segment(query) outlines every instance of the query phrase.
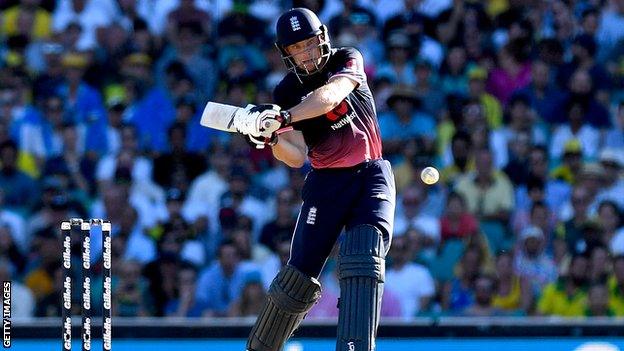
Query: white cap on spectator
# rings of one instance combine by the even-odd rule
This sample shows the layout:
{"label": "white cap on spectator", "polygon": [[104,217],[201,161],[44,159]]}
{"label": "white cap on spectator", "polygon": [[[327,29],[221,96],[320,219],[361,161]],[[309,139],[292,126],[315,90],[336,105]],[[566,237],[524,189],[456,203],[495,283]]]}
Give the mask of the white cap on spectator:
{"label": "white cap on spectator", "polygon": [[534,226],[528,226],[521,231],[520,236],[520,240],[523,241],[529,238],[537,238],[542,239],[544,238],[544,234],[541,228]]}

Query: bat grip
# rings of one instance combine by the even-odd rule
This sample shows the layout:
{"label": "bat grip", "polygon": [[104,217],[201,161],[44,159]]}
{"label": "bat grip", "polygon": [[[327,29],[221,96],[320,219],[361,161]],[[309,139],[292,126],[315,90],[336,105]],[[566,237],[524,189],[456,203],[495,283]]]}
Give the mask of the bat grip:
{"label": "bat grip", "polygon": [[292,126],[288,126],[277,130],[276,133],[278,135],[279,135],[286,132],[291,131],[294,129]]}

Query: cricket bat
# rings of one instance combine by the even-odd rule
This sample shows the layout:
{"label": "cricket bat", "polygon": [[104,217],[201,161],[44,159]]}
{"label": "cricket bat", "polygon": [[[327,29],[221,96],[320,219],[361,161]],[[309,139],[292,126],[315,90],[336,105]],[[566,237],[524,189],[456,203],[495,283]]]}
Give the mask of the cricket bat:
{"label": "cricket bat", "polygon": [[[201,125],[206,127],[223,131],[235,133],[238,132],[234,126],[234,119],[238,113],[243,113],[246,108],[231,105],[212,102],[208,102],[204,109],[200,122]],[[280,123],[275,120],[266,120],[263,126],[266,131],[275,131],[279,134],[294,129],[291,127],[286,127],[278,130]]]}

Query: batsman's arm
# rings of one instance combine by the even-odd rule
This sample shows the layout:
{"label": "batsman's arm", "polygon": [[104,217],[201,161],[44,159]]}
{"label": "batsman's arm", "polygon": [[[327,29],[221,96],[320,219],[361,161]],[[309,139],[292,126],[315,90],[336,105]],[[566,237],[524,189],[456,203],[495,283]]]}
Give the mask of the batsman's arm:
{"label": "batsman's arm", "polygon": [[340,104],[356,87],[358,83],[354,80],[346,76],[335,76],[330,79],[328,83],[318,88],[305,98],[298,104],[288,110],[291,116],[291,123],[323,115],[330,111]]}
{"label": "batsman's arm", "polygon": [[307,147],[304,140],[302,132],[294,130],[280,134],[277,144],[272,147],[272,151],[275,158],[283,162],[293,168],[299,168],[303,166],[307,158]]}

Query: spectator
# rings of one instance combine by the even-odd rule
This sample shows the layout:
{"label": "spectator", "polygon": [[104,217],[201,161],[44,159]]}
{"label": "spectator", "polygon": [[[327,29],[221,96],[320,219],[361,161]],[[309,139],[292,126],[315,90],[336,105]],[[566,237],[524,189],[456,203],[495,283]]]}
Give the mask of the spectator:
{"label": "spectator", "polygon": [[477,278],[482,273],[483,267],[484,257],[479,248],[475,246],[471,246],[466,249],[460,262],[458,263],[455,277],[450,281],[445,283],[442,289],[441,296],[441,304],[443,309],[452,313],[462,313],[465,309],[474,304],[474,285]]}
{"label": "spectator", "polygon": [[592,283],[601,283],[606,282],[611,272],[611,264],[608,250],[606,246],[599,244],[601,245],[595,245],[589,252],[590,265],[589,276],[589,281]]}
{"label": "spectator", "polygon": [[506,244],[502,241],[506,240],[506,229],[514,203],[512,184],[504,173],[494,170],[492,164],[492,155],[489,149],[481,149],[476,152],[476,170],[460,180],[456,187],[456,191],[464,197],[467,201],[468,209],[477,216],[481,223],[489,223],[488,227],[482,227],[494,251],[496,251]]}
{"label": "spectator", "polygon": [[479,229],[477,220],[466,208],[466,203],[462,195],[453,192],[449,194],[447,198],[446,211],[445,215],[440,219],[441,235],[442,242],[452,239],[469,239],[478,233]]}
{"label": "spectator", "polygon": [[264,225],[259,240],[259,242],[275,252],[277,248],[277,244],[286,240],[290,241],[296,222],[297,207],[295,201],[295,196],[292,190],[288,188],[286,188],[279,191],[276,198],[276,216],[274,220]]}
{"label": "spectator", "polygon": [[0,161],[1,165],[0,172],[0,188],[4,195],[4,204],[10,209],[25,213],[31,209],[38,197],[38,186],[32,178],[17,168],[17,161],[18,149],[15,142],[9,140],[0,144]]}
{"label": "spectator", "polygon": [[170,152],[158,156],[154,161],[152,177],[157,184],[165,188],[175,187],[185,191],[193,180],[205,171],[205,160],[203,156],[193,152],[188,151],[186,147],[186,136],[187,130],[186,126],[181,123],[174,123],[169,129],[168,135],[169,143],[171,148]]}
{"label": "spectator", "polygon": [[393,246],[390,252],[390,257],[392,263],[386,273],[385,288],[394,293],[399,298],[402,313],[401,316],[406,319],[416,316],[418,312],[428,310],[431,299],[435,293],[435,284],[428,270],[424,266],[411,262],[410,259],[414,255],[408,242],[409,239],[405,236],[398,236],[394,238]]}
{"label": "spectator", "polygon": [[390,111],[381,115],[379,119],[381,133],[384,140],[384,148],[390,154],[397,154],[404,143],[413,138],[421,138],[433,140],[435,131],[435,122],[433,118],[422,111],[421,108],[422,103],[412,89],[402,88],[398,88],[390,96],[387,101]]}
{"label": "spectator", "polygon": [[486,119],[488,123],[488,127],[493,130],[501,127],[503,116],[500,102],[493,96],[486,92],[486,87],[485,83],[488,77],[488,73],[483,67],[475,66],[469,69],[467,73],[469,79],[468,92],[468,98],[480,101]]}
{"label": "spectator", "polygon": [[147,305],[148,287],[147,283],[141,275],[141,265],[135,261],[122,261],[118,266],[118,274],[119,280],[113,292],[113,309],[117,316],[126,317],[142,317],[149,316],[150,312]]}
{"label": "spectator", "polygon": [[624,156],[617,150],[609,148],[604,148],[599,155],[600,165],[603,172],[603,176],[599,184],[598,182],[599,188],[590,209],[591,212],[596,212],[596,206],[605,201],[612,201],[616,203],[619,208],[624,209],[624,178],[621,177],[621,172],[624,167]]}
{"label": "spectator", "polygon": [[587,309],[584,315],[591,317],[615,317],[615,312],[609,307],[609,294],[607,286],[603,284],[597,283],[591,286],[588,293],[587,300]]}
{"label": "spectator", "polygon": [[[49,13],[40,6],[42,0],[27,0],[10,7],[3,11],[2,15],[3,19],[3,33],[8,37],[20,34],[25,35],[31,40],[39,40],[47,38],[51,35],[51,17]],[[23,28],[23,22],[30,24],[30,28]]]}
{"label": "spectator", "polygon": [[251,273],[245,280],[244,286],[239,300],[234,302],[229,310],[228,315],[232,317],[248,317],[252,316],[257,317],[261,310],[266,298],[266,294],[262,284],[262,281],[259,274],[255,274]]}
{"label": "spectator", "polygon": [[[0,281],[6,282],[11,281],[11,293],[14,298],[11,299],[11,317],[16,319],[33,317],[35,314],[35,300],[33,294],[28,287],[24,286],[19,280],[15,279],[18,275],[13,273],[11,261],[7,262],[4,258],[0,260]],[[5,239],[6,239],[1,232],[0,235],[0,246]],[[8,255],[3,254],[2,256],[10,259],[13,258]]]}
{"label": "spectator", "polygon": [[492,284],[494,287],[493,295],[489,297],[491,298],[491,308],[499,309],[501,313],[515,314],[520,313],[525,313],[532,307],[533,297],[529,283],[526,278],[519,275],[514,271],[514,257],[512,252],[503,251],[498,253],[496,257],[496,279]]}
{"label": "spectator", "polygon": [[416,80],[415,91],[422,104],[422,110],[429,115],[434,117],[437,121],[442,111],[445,97],[444,93],[440,89],[440,83],[436,68],[432,62],[425,58],[417,58],[415,62],[415,72]]}
{"label": "spectator", "polygon": [[587,160],[594,160],[597,156],[600,136],[599,131],[587,123],[584,117],[586,110],[582,105],[574,100],[569,103],[566,107],[568,119],[569,123],[558,126],[553,133],[550,154],[551,158],[556,159],[560,159],[564,153],[565,147],[569,141],[576,139],[580,143],[582,156]]}
{"label": "spectator", "polygon": [[376,74],[377,77],[388,77],[392,83],[410,87],[415,85],[414,67],[411,60],[412,56],[411,44],[407,35],[401,32],[394,32],[387,37],[385,45],[386,47],[387,61],[379,65]]}
{"label": "spectator", "polygon": [[452,156],[452,163],[446,166],[441,172],[441,180],[445,183],[452,187],[455,186],[457,181],[468,174],[469,172],[474,171],[474,156],[472,150],[471,138],[469,134],[464,131],[457,131],[452,138],[450,148]]}
{"label": "spectator", "polygon": [[204,308],[196,299],[197,272],[192,264],[183,263],[177,276],[178,280],[177,294],[176,298],[168,302],[167,306],[165,308],[165,315],[179,317],[200,317]]}
{"label": "spectator", "polygon": [[496,282],[492,277],[485,275],[479,275],[475,280],[474,287],[474,303],[466,308],[461,315],[470,316],[493,316],[501,314],[500,309],[496,307],[492,304],[496,290]]}
{"label": "spectator", "polygon": [[531,298],[537,298],[545,286],[554,282],[557,278],[558,273],[554,260],[546,254],[544,250],[545,246],[545,240],[544,235],[541,229],[537,227],[527,227],[521,232],[517,242],[516,252],[514,259],[514,270],[520,278],[527,281],[530,287],[530,292]]}
{"label": "spectator", "polygon": [[562,277],[555,283],[551,283],[545,287],[538,301],[537,308],[537,312],[541,315],[552,315],[569,317],[580,316],[584,315],[588,305],[587,298],[588,268],[589,268],[588,260],[584,255],[577,254],[572,258],[567,276]]}
{"label": "spectator", "polygon": [[[551,178],[563,181],[571,185],[575,184],[580,173],[583,162],[582,161],[582,147],[580,141],[577,139],[569,139],[563,146],[563,157],[559,166],[552,170],[551,174]],[[551,147],[555,144],[551,143]]]}
{"label": "spectator", "polygon": [[198,303],[207,306],[201,315],[206,316],[225,316],[232,305],[232,303],[240,298],[245,282],[245,277],[248,271],[241,263],[241,257],[234,244],[230,241],[221,242],[218,253],[218,260],[200,272],[197,284],[196,296]]}
{"label": "spectator", "polygon": [[559,102],[563,93],[558,88],[551,78],[553,69],[547,62],[538,59],[533,61],[531,69],[531,83],[523,88],[513,93],[516,94],[521,94],[528,97],[530,103],[530,107],[535,110],[538,119],[550,123],[554,122],[555,111],[559,108]]}
{"label": "spectator", "polygon": [[517,39],[506,44],[501,50],[498,55],[498,60],[497,67],[493,69],[488,78],[487,85],[487,90],[500,101],[502,105],[507,105],[510,97],[514,90],[521,89],[529,85],[531,78],[531,65],[528,63],[526,49],[522,40]]}
{"label": "spectator", "polygon": [[613,274],[610,278],[608,282],[609,294],[609,307],[614,311],[615,315],[620,316],[624,316],[624,270],[624,256],[620,255],[613,258]]}

